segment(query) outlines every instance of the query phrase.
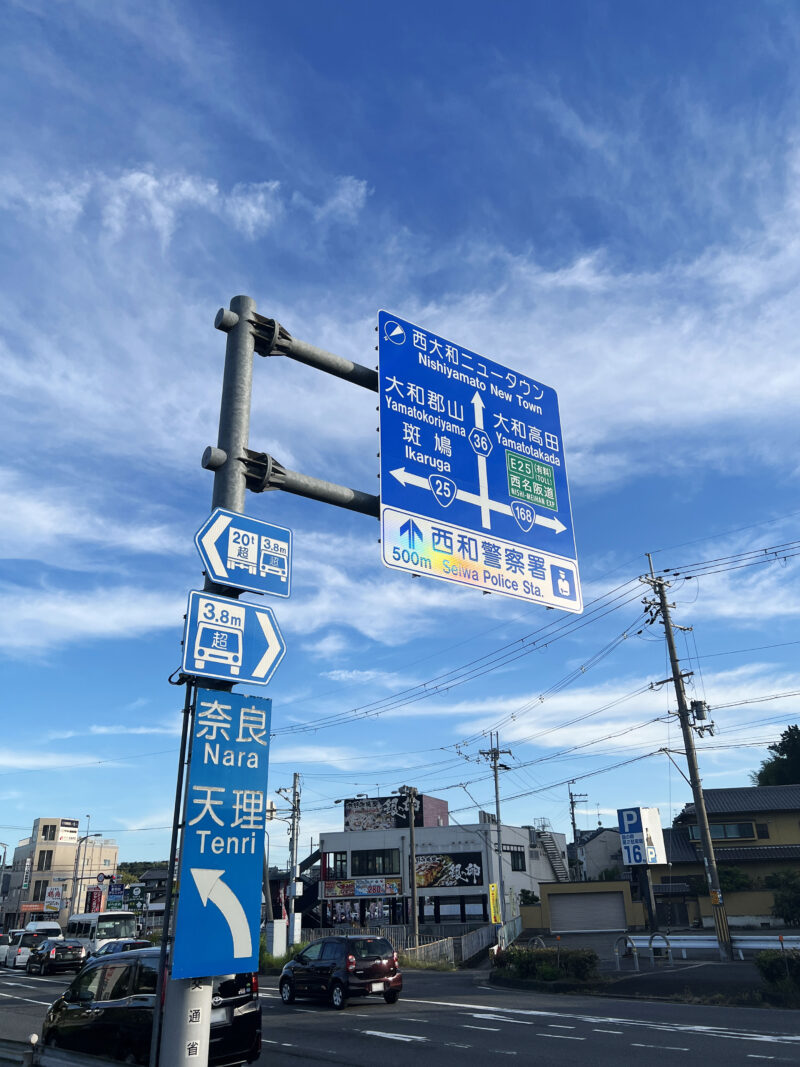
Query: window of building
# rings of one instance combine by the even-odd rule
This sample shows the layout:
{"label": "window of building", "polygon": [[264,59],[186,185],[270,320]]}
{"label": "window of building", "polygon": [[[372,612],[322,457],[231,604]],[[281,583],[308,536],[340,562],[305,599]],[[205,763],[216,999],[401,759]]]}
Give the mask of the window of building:
{"label": "window of building", "polygon": [[37,863],[37,870],[41,871],[46,870],[50,870],[52,866],[52,862],[53,850],[41,850],[39,853]]}
{"label": "window of building", "polygon": [[391,875],[400,873],[400,860],[399,849],[387,849],[383,850],[360,850],[351,852],[351,873],[353,877],[379,875]]}
{"label": "window of building", "polygon": [[111,866],[111,860],[109,859],[103,859],[103,867],[107,867]]}
{"label": "window of building", "polygon": [[34,883],[32,899],[34,901],[43,901],[46,896],[46,892],[48,885],[48,880],[36,880]]}
{"label": "window of building", "polygon": [[769,826],[765,822],[760,824],[756,824],[756,830],[757,838],[762,839],[769,839]]}
{"label": "window of building", "polygon": [[347,854],[344,850],[338,852],[326,853],[325,858],[325,880],[342,880],[347,878]]}
{"label": "window of building", "polygon": [[[712,840],[749,839],[756,838],[753,822],[735,823],[710,823],[710,832]],[[695,825],[688,826],[690,839],[696,842],[700,840],[699,828]]]}
{"label": "window of building", "polygon": [[41,831],[41,838],[44,840],[55,841],[56,837],[56,824],[46,824],[40,827]]}
{"label": "window of building", "polygon": [[526,871],[525,856],[524,851],[515,851],[510,852],[511,870],[514,871]]}

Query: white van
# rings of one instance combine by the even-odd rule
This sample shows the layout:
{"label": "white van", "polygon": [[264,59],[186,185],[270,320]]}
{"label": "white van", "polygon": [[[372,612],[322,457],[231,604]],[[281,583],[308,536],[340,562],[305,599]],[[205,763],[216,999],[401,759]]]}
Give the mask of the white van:
{"label": "white van", "polygon": [[54,921],[31,921],[26,926],[24,931],[38,933],[51,940],[58,939],[63,939],[63,933],[59,924]]}

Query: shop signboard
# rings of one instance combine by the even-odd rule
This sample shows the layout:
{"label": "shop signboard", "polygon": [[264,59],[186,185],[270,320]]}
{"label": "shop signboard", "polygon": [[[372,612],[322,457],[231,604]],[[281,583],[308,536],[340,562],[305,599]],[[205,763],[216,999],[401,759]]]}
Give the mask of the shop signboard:
{"label": "shop signboard", "polygon": [[78,820],[61,819],[59,823],[58,834],[58,843],[77,844],[79,823]]}
{"label": "shop signboard", "polygon": [[481,852],[450,852],[452,853],[417,854],[415,858],[416,884],[418,888],[458,888],[483,884],[482,856]]}

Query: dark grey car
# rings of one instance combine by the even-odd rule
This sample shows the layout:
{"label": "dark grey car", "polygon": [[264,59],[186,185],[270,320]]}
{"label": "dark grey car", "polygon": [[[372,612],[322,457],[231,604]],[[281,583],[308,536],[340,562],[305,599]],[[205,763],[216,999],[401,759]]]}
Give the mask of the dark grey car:
{"label": "dark grey car", "polygon": [[402,989],[402,976],[398,966],[397,952],[386,938],[363,935],[321,937],[284,966],[279,982],[279,990],[284,1004],[291,1004],[296,997],[327,998],[335,1009],[344,1009],[349,997],[359,996],[381,995],[387,1003],[395,1003]]}

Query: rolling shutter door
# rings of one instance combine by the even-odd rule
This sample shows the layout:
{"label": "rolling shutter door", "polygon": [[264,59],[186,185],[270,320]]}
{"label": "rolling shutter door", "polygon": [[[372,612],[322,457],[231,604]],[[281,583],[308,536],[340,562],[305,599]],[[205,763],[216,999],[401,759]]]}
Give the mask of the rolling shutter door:
{"label": "rolling shutter door", "polygon": [[550,928],[552,933],[562,933],[588,931],[604,932],[623,931],[627,929],[623,895],[620,891],[599,893],[571,894],[554,894],[549,896],[550,918]]}

